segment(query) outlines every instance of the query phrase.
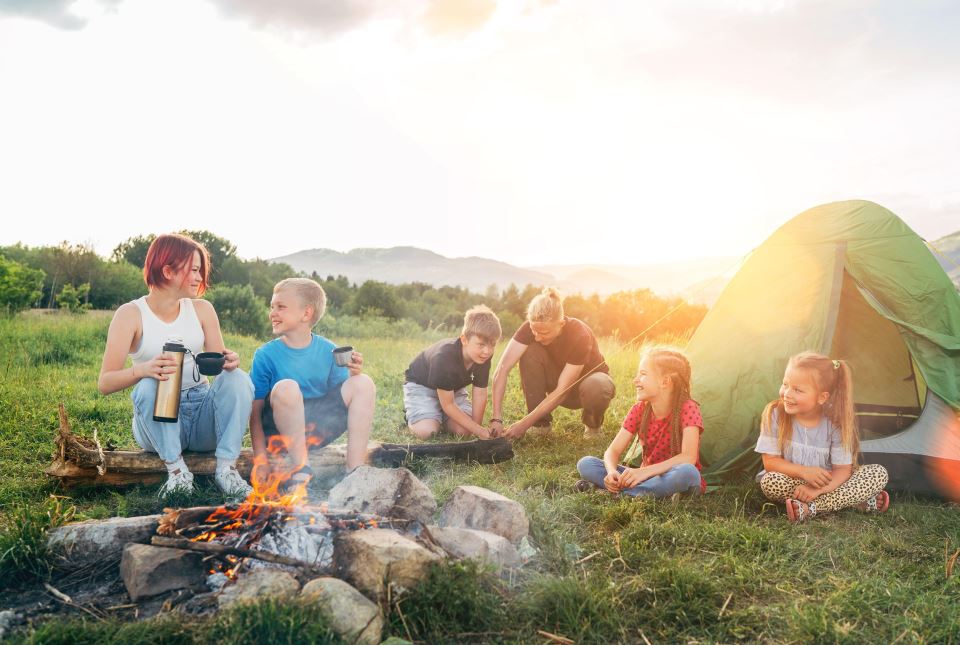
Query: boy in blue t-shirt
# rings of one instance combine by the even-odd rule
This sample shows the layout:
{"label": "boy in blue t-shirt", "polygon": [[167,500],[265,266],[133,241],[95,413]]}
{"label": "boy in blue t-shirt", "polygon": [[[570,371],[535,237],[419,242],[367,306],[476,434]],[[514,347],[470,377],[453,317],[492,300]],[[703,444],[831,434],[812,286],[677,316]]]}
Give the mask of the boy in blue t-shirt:
{"label": "boy in blue t-shirt", "polygon": [[346,367],[337,367],[332,351],[335,347],[332,342],[311,331],[325,312],[326,298],[322,287],[314,280],[302,278],[284,279],[275,286],[270,308],[270,319],[273,333],[279,337],[261,346],[255,353],[250,375],[255,389],[250,424],[255,463],[266,463],[268,439],[276,434],[284,437],[291,465],[298,470],[291,478],[290,485],[305,484],[312,475],[307,462],[307,445],[326,446],[346,431],[348,435],[346,464],[348,471],[365,463],[375,404],[375,386],[370,377],[362,373],[363,358],[359,352],[352,352],[351,361]]}

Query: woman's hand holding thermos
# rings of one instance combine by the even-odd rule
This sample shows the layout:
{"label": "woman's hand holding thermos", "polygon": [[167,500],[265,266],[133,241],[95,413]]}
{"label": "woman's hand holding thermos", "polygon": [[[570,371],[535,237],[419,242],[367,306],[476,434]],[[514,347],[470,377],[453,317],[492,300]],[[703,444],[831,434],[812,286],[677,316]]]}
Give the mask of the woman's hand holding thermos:
{"label": "woman's hand holding thermos", "polygon": [[141,378],[147,377],[162,381],[169,380],[169,375],[178,371],[178,363],[169,353],[163,352],[151,360],[134,366],[134,376]]}

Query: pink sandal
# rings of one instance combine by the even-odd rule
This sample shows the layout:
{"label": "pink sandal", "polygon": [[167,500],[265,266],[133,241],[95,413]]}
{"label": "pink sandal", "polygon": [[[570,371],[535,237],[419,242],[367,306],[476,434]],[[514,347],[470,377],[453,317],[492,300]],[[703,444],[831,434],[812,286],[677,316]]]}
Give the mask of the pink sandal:
{"label": "pink sandal", "polygon": [[812,503],[805,503],[795,499],[789,498],[785,500],[786,511],[788,519],[791,523],[802,523],[816,515],[816,506]]}
{"label": "pink sandal", "polygon": [[890,499],[888,492],[883,490],[875,496],[858,505],[858,509],[865,512],[882,513],[889,509]]}

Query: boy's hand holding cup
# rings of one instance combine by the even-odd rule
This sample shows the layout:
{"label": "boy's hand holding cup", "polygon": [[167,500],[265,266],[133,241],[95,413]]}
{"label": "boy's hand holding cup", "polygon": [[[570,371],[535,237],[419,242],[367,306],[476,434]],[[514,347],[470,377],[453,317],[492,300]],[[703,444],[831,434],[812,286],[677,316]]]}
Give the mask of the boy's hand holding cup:
{"label": "boy's hand holding cup", "polygon": [[352,377],[362,372],[363,357],[361,353],[354,350],[352,346],[344,346],[333,349],[334,362],[341,367],[347,367]]}

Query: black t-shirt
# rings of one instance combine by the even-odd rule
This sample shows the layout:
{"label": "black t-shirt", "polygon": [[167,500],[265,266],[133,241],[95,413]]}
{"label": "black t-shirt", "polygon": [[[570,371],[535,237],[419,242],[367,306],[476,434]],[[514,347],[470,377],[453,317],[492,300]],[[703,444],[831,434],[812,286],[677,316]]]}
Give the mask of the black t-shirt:
{"label": "black t-shirt", "polygon": [[[561,369],[567,364],[584,366],[584,372],[592,371],[595,366],[600,366],[594,371],[608,373],[609,369],[600,351],[596,338],[588,325],[578,319],[565,317],[565,323],[559,336],[549,345],[543,346],[549,356]],[[524,345],[530,345],[536,342],[528,320],[514,334],[513,339]]]}
{"label": "black t-shirt", "polygon": [[405,382],[410,382],[434,389],[454,391],[472,384],[475,387],[486,388],[488,384],[491,360],[481,364],[474,364],[468,369],[464,368],[463,348],[460,338],[440,340],[423,351],[412,361],[405,374]]}

